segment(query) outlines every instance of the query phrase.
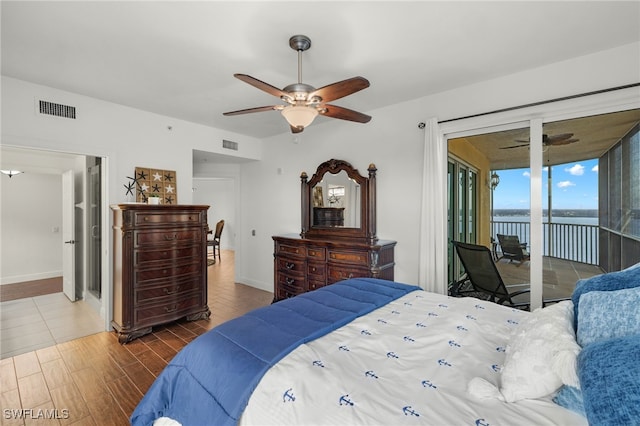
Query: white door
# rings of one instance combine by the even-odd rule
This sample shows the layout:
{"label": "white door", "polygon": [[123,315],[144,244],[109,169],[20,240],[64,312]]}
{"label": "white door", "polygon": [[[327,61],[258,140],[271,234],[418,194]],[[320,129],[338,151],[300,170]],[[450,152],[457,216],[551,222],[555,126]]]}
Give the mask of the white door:
{"label": "white door", "polygon": [[72,301],[76,301],[75,286],[75,210],[74,187],[74,175],[72,170],[68,170],[62,174],[62,210],[63,221],[62,225],[63,247],[63,293]]}

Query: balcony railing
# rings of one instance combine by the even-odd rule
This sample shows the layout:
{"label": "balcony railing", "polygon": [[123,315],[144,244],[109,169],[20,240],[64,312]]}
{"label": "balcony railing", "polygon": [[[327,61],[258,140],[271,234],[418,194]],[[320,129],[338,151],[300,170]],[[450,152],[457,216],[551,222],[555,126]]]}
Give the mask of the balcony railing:
{"label": "balcony railing", "polygon": [[[578,262],[595,265],[599,265],[599,226],[592,225],[555,223],[543,223],[543,255]],[[530,222],[492,221],[492,234],[495,238],[496,234],[517,235],[521,242],[530,242]]]}

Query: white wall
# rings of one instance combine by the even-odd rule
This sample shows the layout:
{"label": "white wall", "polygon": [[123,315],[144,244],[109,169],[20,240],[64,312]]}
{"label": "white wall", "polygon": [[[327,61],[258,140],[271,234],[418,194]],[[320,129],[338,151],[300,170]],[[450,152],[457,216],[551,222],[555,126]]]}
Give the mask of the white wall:
{"label": "white wall", "polygon": [[62,276],[62,180],[60,175],[25,173],[10,178],[1,174],[1,210],[0,214],[1,244],[1,284],[6,284]]}

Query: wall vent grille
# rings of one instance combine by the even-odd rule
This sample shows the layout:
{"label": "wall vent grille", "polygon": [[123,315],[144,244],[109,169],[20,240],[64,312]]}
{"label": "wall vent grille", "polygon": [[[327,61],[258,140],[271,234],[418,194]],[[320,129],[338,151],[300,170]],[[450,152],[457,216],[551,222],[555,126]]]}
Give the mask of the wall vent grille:
{"label": "wall vent grille", "polygon": [[76,108],[72,106],[64,105],[51,102],[47,101],[39,100],[39,113],[44,114],[51,115],[65,118],[76,119]]}
{"label": "wall vent grille", "polygon": [[227,140],[223,140],[223,148],[229,149],[233,150],[238,151],[238,143],[236,142],[231,141]]}

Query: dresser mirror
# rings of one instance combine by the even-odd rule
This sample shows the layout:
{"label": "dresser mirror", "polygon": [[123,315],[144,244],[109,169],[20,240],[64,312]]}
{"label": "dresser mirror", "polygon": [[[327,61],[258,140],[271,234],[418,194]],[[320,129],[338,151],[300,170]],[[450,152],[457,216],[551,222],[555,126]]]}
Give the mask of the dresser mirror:
{"label": "dresser mirror", "polygon": [[375,165],[371,164],[368,169],[368,177],[363,176],[346,161],[333,159],[319,165],[314,175],[309,180],[306,172],[301,173],[302,225],[301,237],[306,238],[354,238],[373,243],[377,240],[375,228],[375,178],[376,170]]}
{"label": "dresser mirror", "polygon": [[324,226],[335,227],[359,228],[361,223],[360,211],[361,195],[360,185],[349,177],[346,172],[343,170],[336,174],[325,173],[324,178],[313,187],[312,209],[312,222],[311,226],[316,226],[320,227]]}

